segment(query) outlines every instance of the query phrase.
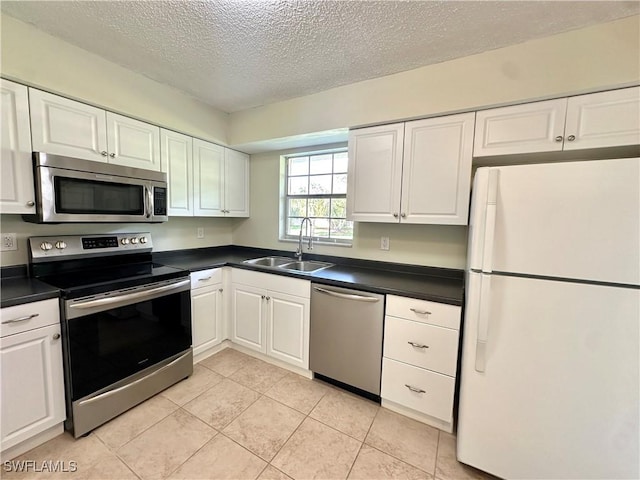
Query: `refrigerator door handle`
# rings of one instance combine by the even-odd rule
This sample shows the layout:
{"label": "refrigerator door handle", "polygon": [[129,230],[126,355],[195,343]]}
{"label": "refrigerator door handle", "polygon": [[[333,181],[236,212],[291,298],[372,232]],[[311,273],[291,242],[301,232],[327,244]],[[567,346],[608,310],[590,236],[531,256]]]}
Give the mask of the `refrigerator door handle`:
{"label": "refrigerator door handle", "polygon": [[482,275],[480,290],[480,297],[478,309],[478,319],[476,343],[476,347],[475,370],[481,373],[485,371],[486,365],[486,351],[488,338],[490,318],[491,292],[491,275]]}
{"label": "refrigerator door handle", "polygon": [[482,272],[492,272],[492,261],[496,219],[497,203],[499,179],[499,169],[489,169],[487,205],[485,214],[484,237],[483,247]]}

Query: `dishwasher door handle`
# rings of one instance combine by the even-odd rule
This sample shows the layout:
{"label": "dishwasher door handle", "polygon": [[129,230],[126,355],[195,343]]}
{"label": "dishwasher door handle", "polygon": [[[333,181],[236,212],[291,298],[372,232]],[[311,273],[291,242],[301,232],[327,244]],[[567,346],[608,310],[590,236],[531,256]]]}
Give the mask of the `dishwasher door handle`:
{"label": "dishwasher door handle", "polygon": [[378,302],[379,298],[353,294],[347,294],[330,290],[325,289],[320,287],[314,286],[314,290],[328,295],[350,300],[373,303]]}

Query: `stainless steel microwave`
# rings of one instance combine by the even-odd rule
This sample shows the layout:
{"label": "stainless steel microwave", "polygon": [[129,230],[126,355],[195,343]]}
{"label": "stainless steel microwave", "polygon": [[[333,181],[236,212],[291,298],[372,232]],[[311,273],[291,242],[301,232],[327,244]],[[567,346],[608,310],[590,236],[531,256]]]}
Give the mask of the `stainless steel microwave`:
{"label": "stainless steel microwave", "polygon": [[38,152],[33,152],[33,158],[36,200],[36,215],[23,215],[25,221],[37,223],[89,223],[134,222],[155,223],[167,221],[167,178],[165,173],[67,157]]}

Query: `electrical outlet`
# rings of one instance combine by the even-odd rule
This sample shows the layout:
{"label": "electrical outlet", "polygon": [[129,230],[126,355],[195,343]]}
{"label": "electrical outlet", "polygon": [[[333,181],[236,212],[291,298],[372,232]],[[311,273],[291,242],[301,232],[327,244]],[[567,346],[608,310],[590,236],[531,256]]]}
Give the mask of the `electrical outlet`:
{"label": "electrical outlet", "polygon": [[380,249],[383,250],[389,250],[390,246],[390,242],[389,237],[381,237],[380,240]]}
{"label": "electrical outlet", "polygon": [[204,232],[204,228],[202,227],[198,227],[197,230],[197,238],[199,239],[203,239],[205,236]]}
{"label": "electrical outlet", "polygon": [[17,242],[15,233],[2,233],[2,238],[1,251],[13,251],[17,250]]}

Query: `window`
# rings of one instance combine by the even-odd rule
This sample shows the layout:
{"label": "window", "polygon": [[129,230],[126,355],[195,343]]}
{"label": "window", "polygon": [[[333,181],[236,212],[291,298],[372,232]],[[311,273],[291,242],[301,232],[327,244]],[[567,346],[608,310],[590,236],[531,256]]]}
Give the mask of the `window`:
{"label": "window", "polygon": [[[313,224],[313,236],[316,241],[350,245],[353,237],[353,222],[346,220],[347,164],[347,149],[328,152],[285,156],[285,225],[283,230],[285,239],[298,239],[300,232],[300,225],[304,217],[309,217]],[[305,224],[303,235],[307,236],[310,232]]]}

